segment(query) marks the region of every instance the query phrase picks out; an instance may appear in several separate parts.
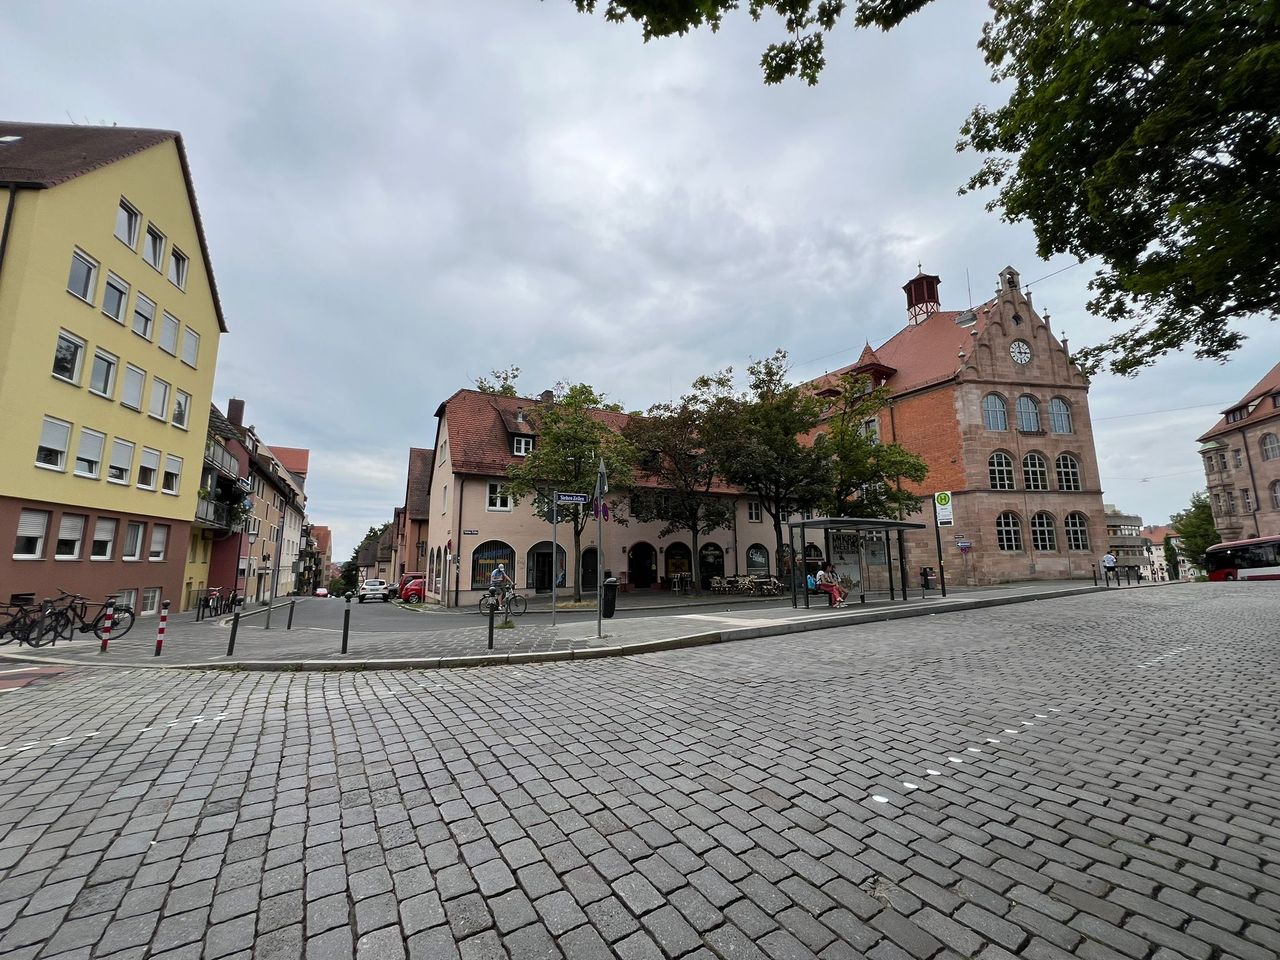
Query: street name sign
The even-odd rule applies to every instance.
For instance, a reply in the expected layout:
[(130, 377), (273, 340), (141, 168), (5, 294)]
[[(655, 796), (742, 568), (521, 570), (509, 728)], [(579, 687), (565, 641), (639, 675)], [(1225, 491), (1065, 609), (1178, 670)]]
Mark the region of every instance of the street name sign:
[(580, 505), (584, 505), (591, 502), (591, 495), (584, 493), (578, 493), (557, 492), (554, 494), (556, 503), (564, 505), (576, 504)]

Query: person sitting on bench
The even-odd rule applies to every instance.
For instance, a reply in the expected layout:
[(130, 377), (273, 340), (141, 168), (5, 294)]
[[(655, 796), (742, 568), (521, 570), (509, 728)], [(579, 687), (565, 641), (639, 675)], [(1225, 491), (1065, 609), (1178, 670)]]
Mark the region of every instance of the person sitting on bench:
[(829, 598), (829, 607), (841, 607), (845, 605), (845, 595), (839, 585), (830, 562), (824, 562), (816, 578), (818, 589), (826, 593)]

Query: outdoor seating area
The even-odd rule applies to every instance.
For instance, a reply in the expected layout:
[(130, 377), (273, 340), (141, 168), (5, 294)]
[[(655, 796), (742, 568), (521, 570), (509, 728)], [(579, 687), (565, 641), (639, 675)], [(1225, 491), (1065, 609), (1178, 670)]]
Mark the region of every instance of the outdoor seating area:
[(737, 576), (735, 577), (711, 577), (710, 587), (711, 593), (724, 594), (734, 594), (764, 596), (781, 596), (786, 590), (785, 584), (773, 576)]

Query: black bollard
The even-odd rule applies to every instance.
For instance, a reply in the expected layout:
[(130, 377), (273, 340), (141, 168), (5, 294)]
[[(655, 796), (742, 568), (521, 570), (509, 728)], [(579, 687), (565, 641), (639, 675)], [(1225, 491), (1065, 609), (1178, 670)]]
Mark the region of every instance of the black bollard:
[(1125, 569), (1126, 577), (1126, 585), (1131, 585), (1131, 581), (1132, 567), (1127, 566)]
[(226, 656), (230, 657), (234, 654), (235, 642), (237, 634), (240, 617), (240, 605), (238, 602), (233, 613), (231, 629)]
[(495, 623), (496, 601), (489, 603), (488, 638), (488, 649), (492, 650), (494, 646), (494, 635)]
[(348, 651), (348, 644), (349, 630), (351, 611), (351, 604), (352, 594), (349, 592), (345, 594), (346, 604), (344, 612), (343, 628), (341, 652), (344, 656)]
[(1097, 584), (1097, 568), (1096, 564), (1091, 563), (1091, 569), (1093, 584), (1096, 588)]
[(296, 603), (296, 599), (290, 601), (290, 606), (286, 626), (286, 630), (290, 630), (292, 625)]

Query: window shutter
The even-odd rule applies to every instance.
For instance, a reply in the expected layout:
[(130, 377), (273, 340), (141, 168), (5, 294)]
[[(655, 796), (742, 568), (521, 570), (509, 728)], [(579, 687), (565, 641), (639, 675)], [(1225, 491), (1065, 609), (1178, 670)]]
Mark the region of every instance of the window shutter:
[(152, 529), (150, 548), (152, 554), (163, 554), (167, 545), (168, 527), (163, 525), (155, 525)]
[(81, 515), (64, 514), (61, 518), (60, 522), (58, 540), (80, 540), (83, 533), (85, 518)]
[(160, 452), (153, 450), (144, 448), (141, 458), (141, 465), (154, 470), (158, 470), (160, 462)]
[(96, 522), (95, 526), (94, 539), (100, 541), (112, 540), (115, 534), (116, 524), (115, 519), (99, 518)]
[(46, 418), (43, 422), (40, 445), (46, 447), (66, 451), (69, 440), (69, 428), (67, 424), (51, 420)]
[(43, 537), (47, 528), (48, 514), (40, 511), (22, 510), (17, 530), (17, 537)]

